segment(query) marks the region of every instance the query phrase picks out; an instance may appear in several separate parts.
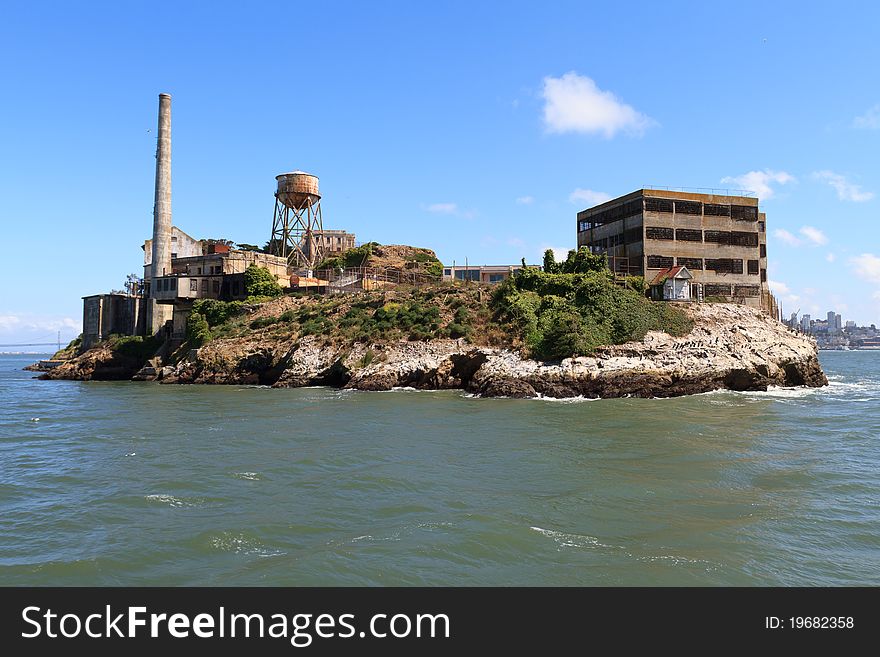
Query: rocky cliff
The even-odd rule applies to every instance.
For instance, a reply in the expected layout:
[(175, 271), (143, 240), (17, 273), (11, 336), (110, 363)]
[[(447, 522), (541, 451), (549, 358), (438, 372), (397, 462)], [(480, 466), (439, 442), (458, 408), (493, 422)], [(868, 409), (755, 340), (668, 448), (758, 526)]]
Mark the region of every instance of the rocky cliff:
[[(313, 335), (303, 337), (258, 335), (216, 339), (172, 366), (144, 368), (136, 378), (167, 383), (260, 384), (281, 387), (327, 385), (366, 390), (386, 390), (396, 387), (464, 389), (483, 396), (531, 397), (541, 395), (551, 397), (666, 397), (705, 392), (722, 388), (734, 390), (765, 390), (769, 386), (823, 386), (828, 382), (818, 362), (816, 346), (813, 340), (790, 333), (785, 326), (753, 309), (729, 304), (693, 304), (682, 307), (694, 320), (694, 329), (684, 337), (673, 337), (665, 333), (650, 332), (640, 341), (599, 348), (591, 356), (565, 359), (560, 362), (542, 362), (525, 358), (515, 349), (472, 344), (463, 338), (383, 342), (328, 343)], [(133, 371), (122, 372), (123, 365), (109, 350), (94, 349), (42, 376), (49, 379), (131, 378)]]

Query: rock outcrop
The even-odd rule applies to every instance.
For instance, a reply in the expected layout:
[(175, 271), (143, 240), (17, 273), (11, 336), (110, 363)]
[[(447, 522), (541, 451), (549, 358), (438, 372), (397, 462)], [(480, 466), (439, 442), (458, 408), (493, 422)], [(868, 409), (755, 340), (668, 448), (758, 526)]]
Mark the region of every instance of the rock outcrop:
[[(600, 348), (593, 355), (549, 363), (528, 359), (511, 350), (474, 346), (463, 339), (443, 339), (382, 344), (324, 344), (314, 335), (297, 340), (277, 341), (242, 338), (215, 340), (173, 367), (148, 366), (137, 377), (168, 383), (260, 384), (281, 387), (327, 385), (366, 390), (386, 390), (396, 387), (464, 389), (482, 396), (528, 397), (668, 397), (718, 390), (766, 390), (768, 386), (822, 386), (828, 383), (818, 361), (815, 341), (789, 332), (785, 326), (754, 309), (730, 304), (693, 304), (685, 307), (695, 322), (691, 333), (680, 338), (657, 332), (648, 333), (642, 341)], [(46, 374), (43, 378), (131, 378), (135, 373), (99, 350), (92, 350)]]

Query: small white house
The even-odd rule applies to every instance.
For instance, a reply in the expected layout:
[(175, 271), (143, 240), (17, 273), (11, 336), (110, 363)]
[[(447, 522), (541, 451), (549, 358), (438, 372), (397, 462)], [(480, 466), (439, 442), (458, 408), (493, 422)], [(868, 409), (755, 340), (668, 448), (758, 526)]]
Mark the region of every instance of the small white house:
[(687, 301), (691, 299), (691, 282), (693, 275), (683, 266), (674, 266), (660, 271), (651, 282), (651, 297), (656, 300), (675, 301)]

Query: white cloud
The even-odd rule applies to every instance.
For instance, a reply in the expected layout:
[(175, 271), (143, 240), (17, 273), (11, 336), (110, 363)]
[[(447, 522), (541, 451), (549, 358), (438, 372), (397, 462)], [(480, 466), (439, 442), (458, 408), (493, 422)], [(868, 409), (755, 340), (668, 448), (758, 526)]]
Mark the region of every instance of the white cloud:
[(459, 211), (456, 203), (435, 203), (426, 206), (425, 209), (429, 212), (440, 214), (455, 214)]
[(774, 190), (770, 184), (777, 184), (781, 185), (796, 181), (795, 177), (784, 171), (775, 171), (768, 169), (760, 171), (751, 171), (738, 176), (730, 176), (722, 178), (721, 182), (727, 184), (733, 183), (745, 190), (755, 192), (759, 198), (765, 200), (771, 198), (774, 194)]
[(783, 229), (776, 229), (773, 236), (791, 246), (798, 246), (801, 244), (801, 240), (791, 233)]
[(788, 285), (780, 281), (776, 281), (771, 279), (767, 281), (772, 292), (786, 304), (791, 304), (796, 303), (800, 300), (799, 296), (794, 294)]
[(836, 257), (834, 253), (829, 252), (825, 257), (826, 261), (830, 263), (832, 263), (835, 261)]
[(864, 202), (874, 198), (874, 193), (863, 191), (860, 186), (849, 182), (844, 176), (829, 170), (824, 170), (813, 173), (813, 177), (818, 180), (823, 181), (835, 189), (840, 200), (858, 202)]
[(539, 252), (539, 257), (543, 260), (543, 255), (546, 250), (549, 249), (553, 251), (555, 260), (558, 262), (566, 260), (568, 253), (571, 248), (569, 247), (556, 247), (544, 244), (540, 247)]
[(463, 210), (455, 203), (447, 202), (442, 203), (437, 203), (426, 205), (422, 205), (423, 210), (436, 214), (441, 214), (455, 216), (469, 220), (474, 218), (479, 214), (474, 210)]
[(542, 95), (545, 101), (544, 108), (544, 121), (547, 131), (551, 133), (563, 133), (572, 132), (590, 134), (601, 134), (606, 138), (613, 138), (619, 131), (634, 136), (642, 135), (646, 129), (657, 124), (654, 120), (636, 110), (631, 106), (622, 102), (612, 92), (600, 90), (592, 79), (572, 71), (558, 78), (544, 77)]
[(768, 280), (768, 284), (770, 288), (774, 293), (779, 294), (790, 294), (791, 291), (787, 284), (778, 281), (772, 280)]
[(864, 253), (856, 257), (850, 258), (850, 263), (858, 276), (872, 283), (880, 284), (880, 258), (870, 253)]
[(592, 190), (580, 188), (576, 188), (569, 196), (569, 201), (573, 203), (584, 203), (590, 206), (598, 205), (612, 199), (609, 194)]
[(817, 246), (826, 244), (828, 240), (827, 236), (820, 230), (810, 226), (804, 226), (798, 231), (811, 243)]
[(853, 126), (857, 128), (866, 129), (880, 129), (880, 102), (866, 111), (863, 115), (856, 117), (853, 121)]
[(533, 196), (524, 196), (516, 198), (516, 203), (522, 205), (528, 205), (532, 204), (535, 200)]
[(827, 236), (820, 230), (811, 226), (802, 226), (798, 232), (802, 237), (799, 237), (784, 229), (776, 229), (773, 234), (775, 238), (792, 247), (797, 247), (806, 244), (813, 246), (818, 246), (827, 244), (828, 240)]
[(21, 323), (21, 319), (17, 316), (13, 315), (0, 315), (0, 331), (6, 331), (18, 328)]

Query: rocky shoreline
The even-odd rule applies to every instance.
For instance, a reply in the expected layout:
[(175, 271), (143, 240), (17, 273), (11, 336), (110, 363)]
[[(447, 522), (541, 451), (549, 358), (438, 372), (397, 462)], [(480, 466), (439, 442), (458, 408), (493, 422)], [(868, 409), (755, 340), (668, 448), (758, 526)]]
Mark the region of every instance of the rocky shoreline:
[(600, 348), (593, 355), (549, 363), (524, 358), (515, 351), (469, 344), (465, 339), (443, 339), (382, 344), (323, 344), (315, 335), (292, 341), (269, 340), (258, 336), (212, 341), (172, 366), (154, 362), (143, 368), (106, 348), (97, 347), (39, 377), (48, 379), (157, 381), (164, 384), (258, 384), (282, 387), (324, 385), (363, 390), (388, 390), (399, 386), (426, 389), (462, 389), (485, 397), (672, 397), (721, 389), (761, 391), (770, 386), (822, 386), (828, 383), (819, 363), (814, 340), (789, 332), (783, 325), (751, 308), (728, 304), (691, 304), (685, 308), (694, 320), (694, 330), (683, 338), (658, 332), (649, 332), (642, 341)]

